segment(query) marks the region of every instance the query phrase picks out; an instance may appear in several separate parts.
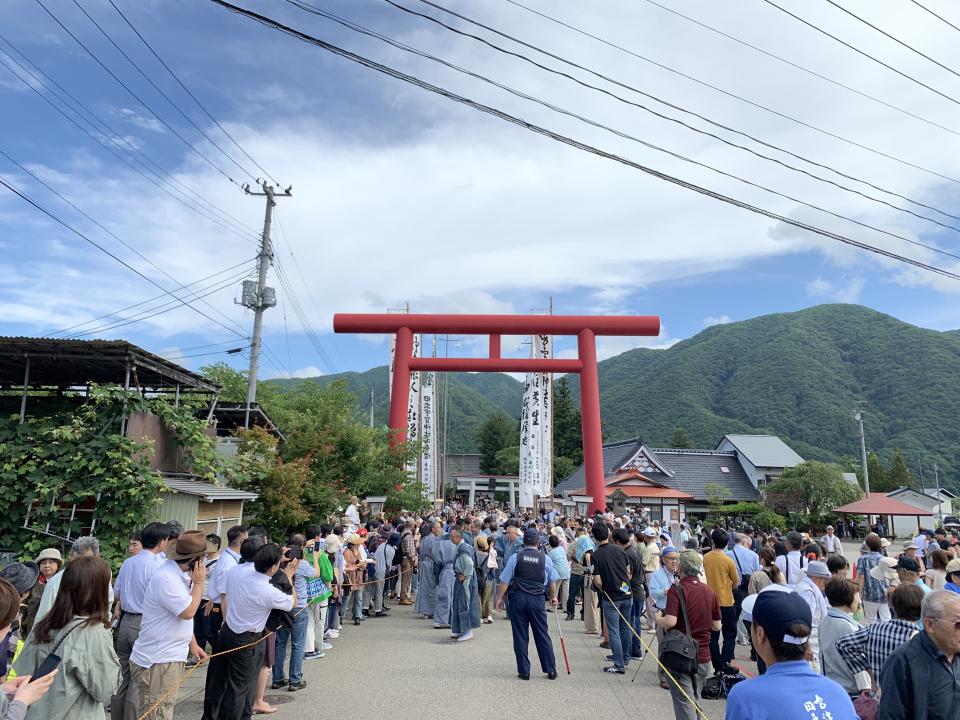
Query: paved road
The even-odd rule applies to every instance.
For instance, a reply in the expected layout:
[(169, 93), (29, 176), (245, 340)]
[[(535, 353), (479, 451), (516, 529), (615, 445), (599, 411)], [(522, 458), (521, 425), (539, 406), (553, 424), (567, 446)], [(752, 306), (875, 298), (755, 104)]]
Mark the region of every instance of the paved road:
[[(530, 650), (533, 670), (530, 682), (517, 679), (509, 622), (498, 618), (493, 625), (485, 625), (475, 632), (475, 640), (457, 645), (449, 640), (449, 631), (433, 629), (431, 621), (417, 618), (410, 607), (394, 607), (389, 618), (367, 620), (360, 627), (346, 626), (327, 657), (306, 662), (304, 675), (309, 687), (296, 693), (267, 691), (280, 710), (273, 717), (277, 720), (328, 718), (335, 714), (352, 719), (378, 717), (387, 712), (393, 716), (448, 720), (452, 714), (482, 710), (484, 717), (508, 717), (521, 712), (532, 720), (596, 716), (673, 718), (670, 692), (659, 688), (653, 658), (645, 660), (635, 683), (632, 668), (625, 677), (601, 673), (607, 651), (598, 647), (599, 637), (582, 633), (582, 622), (562, 622), (573, 674), (564, 675), (555, 618), (548, 616), (561, 675), (556, 681), (549, 681), (540, 673), (532, 641)], [(177, 708), (176, 720), (200, 720), (202, 693), (184, 698)], [(710, 720), (721, 720), (725, 714), (723, 701), (703, 701), (703, 707)], [(752, 675), (756, 667), (749, 662), (747, 648), (737, 646), (738, 662)], [(647, 643), (654, 636), (644, 633)]]

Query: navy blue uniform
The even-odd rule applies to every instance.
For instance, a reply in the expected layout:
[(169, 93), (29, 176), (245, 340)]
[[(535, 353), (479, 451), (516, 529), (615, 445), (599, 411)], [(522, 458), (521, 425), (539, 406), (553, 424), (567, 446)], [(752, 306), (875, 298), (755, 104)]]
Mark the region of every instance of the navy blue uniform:
[(552, 643), (549, 635), (545, 609), (546, 587), (559, 579), (552, 562), (548, 556), (537, 548), (525, 547), (509, 558), (501, 574), (501, 581), (509, 585), (508, 593), (509, 603), (508, 614), (511, 624), (518, 675), (530, 676), (530, 663), (528, 655), (529, 633), (531, 629), (543, 673), (556, 673), (556, 666)]

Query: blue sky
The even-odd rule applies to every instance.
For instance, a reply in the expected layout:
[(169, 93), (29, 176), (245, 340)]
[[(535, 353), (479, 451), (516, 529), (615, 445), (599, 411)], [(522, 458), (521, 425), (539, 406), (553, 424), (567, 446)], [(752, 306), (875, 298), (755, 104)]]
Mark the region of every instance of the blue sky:
[[(266, 315), (267, 377), (362, 370), (386, 361), (384, 340), (332, 335), (332, 312), (379, 312), (408, 303), (417, 312), (528, 312), (553, 300), (556, 313), (660, 314), (664, 329), (660, 338), (604, 342), (604, 357), (638, 345), (663, 347), (712, 325), (829, 302), (858, 302), (921, 326), (942, 330), (960, 327), (957, 283), (741, 211), (542, 138), (365, 69), (204, 2), (113, 0), (177, 75), (236, 140), (295, 196), (280, 201), (274, 235), (284, 281), (269, 272), (282, 302)], [(242, 182), (258, 172), (151, 56), (107, 0), (76, 0), (207, 136), (203, 137), (132, 68), (71, 0), (42, 0), (150, 109), (122, 89), (34, 0), (7, 0), (0, 11), (0, 60), (0, 149), (96, 220), (82, 216), (1, 155), (0, 177), (168, 290), (234, 268), (197, 284), (204, 302), (183, 296), (217, 323), (183, 307), (143, 318), (172, 304), (163, 292), (0, 187), (0, 335), (44, 335), (76, 325), (62, 336), (124, 338), (193, 368), (222, 359), (242, 367), (245, 357), (223, 352), (246, 344), (252, 316), (234, 302), (241, 279), (251, 268), (264, 207), (223, 176)], [(529, 5), (722, 88), (926, 169), (913, 169), (745, 105), (551, 24), (503, 0), (440, 3), (756, 137), (959, 216), (958, 183), (947, 179), (960, 137), (930, 124), (952, 127), (953, 104), (865, 60), (754, 0), (738, 0), (719, 7), (689, 0), (665, 0), (666, 5), (921, 116), (922, 123), (710, 33), (647, 2), (607, 2), (599, 14), (579, 3), (529, 0)], [(576, 86), (374, 0), (312, 4), (638, 137), (923, 244), (957, 252), (957, 233), (788, 171)], [(817, 212), (588, 126), (274, 0), (238, 3), (444, 87), (694, 182), (884, 248), (956, 271), (956, 260)], [(960, 95), (957, 79), (842, 15), (796, 1), (784, 5), (940, 89)], [(900, 3), (855, 1), (846, 5), (949, 65), (960, 68), (960, 46), (951, 29)], [(55, 81), (105, 122), (94, 134), (129, 163), (162, 168), (165, 178), (153, 185), (53, 110)], [(170, 192), (194, 205), (209, 202), (243, 228), (231, 233), (170, 196)], [(469, 25), (415, 0), (397, 2), (467, 30)], [(296, 316), (300, 307), (329, 357), (319, 355)], [(50, 79), (32, 80), (13, 60), (29, 67), (19, 50)], [(160, 295), (154, 302), (90, 321)], [(947, 216), (909, 206), (947, 222)], [(946, 14), (950, 4), (930, 1)]]

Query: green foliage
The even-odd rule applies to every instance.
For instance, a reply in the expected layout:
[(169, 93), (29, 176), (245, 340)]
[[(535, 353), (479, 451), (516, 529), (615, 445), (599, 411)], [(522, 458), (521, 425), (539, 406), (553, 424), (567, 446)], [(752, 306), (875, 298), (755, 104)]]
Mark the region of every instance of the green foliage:
[[(103, 557), (114, 566), (125, 556), (129, 533), (153, 512), (164, 485), (159, 476), (149, 470), (149, 446), (119, 435), (119, 423), (125, 408), (132, 411), (148, 411), (159, 405), (116, 387), (92, 388), (90, 400), (83, 404), (67, 405), (55, 414), (28, 418), (23, 425), (15, 415), (0, 421), (0, 501), (8, 510), (0, 520), (0, 535), (4, 546), (22, 552), (24, 558), (32, 558), (37, 551), (51, 545), (67, 549), (66, 543), (36, 531), (46, 528), (62, 537), (76, 537), (89, 527), (94, 517)], [(80, 512), (71, 522), (70, 515), (74, 503), (82, 510), (92, 508), (95, 502), (96, 513)], [(29, 510), (29, 528), (22, 527)]]
[[(235, 370), (224, 362), (219, 362), (201, 368), (200, 372), (209, 379), (221, 386), (219, 400), (224, 402), (237, 403), (246, 403), (248, 384), (248, 376), (246, 372)], [(258, 383), (258, 394), (261, 387), (262, 383)]]
[(558, 480), (562, 480), (575, 470), (583, 462), (582, 445), (582, 434), (581, 415), (579, 410), (573, 402), (570, 385), (565, 376), (554, 382), (553, 409), (553, 449), (556, 469), (556, 458), (566, 458), (573, 467), (570, 473), (558, 474), (555, 469), (554, 477)]
[(902, 487), (910, 487), (913, 483), (913, 479), (906, 465), (900, 448), (896, 448), (891, 464), (889, 475), (891, 483), (895, 489)]
[(553, 455), (553, 475), (555, 484), (567, 478), (575, 472), (578, 466), (571, 458)]
[(692, 442), (686, 430), (681, 427), (677, 427), (674, 432), (671, 441), (670, 448), (687, 449), (693, 447)]
[(876, 454), (872, 452), (868, 454), (867, 466), (870, 488), (870, 492), (888, 492), (896, 489), (896, 485), (889, 476)]
[(501, 468), (497, 458), (499, 452), (514, 445), (518, 437), (515, 422), (503, 412), (497, 412), (492, 414), (482, 423), (477, 432), (477, 442), (480, 452), (480, 474), (505, 474), (497, 471)]
[(786, 519), (769, 508), (759, 503), (741, 502), (723, 506), (709, 516), (708, 520), (718, 521), (741, 518), (747, 520), (753, 527), (768, 530), (775, 527), (784, 530), (786, 526)]
[(710, 482), (705, 484), (704, 488), (707, 500), (710, 507), (710, 512), (714, 514), (719, 514), (724, 503), (730, 496), (731, 492), (724, 484), (715, 482)]
[(765, 493), (765, 504), (775, 511), (799, 522), (805, 525), (819, 525), (834, 517), (833, 508), (857, 500), (862, 494), (859, 489), (852, 486), (842, 476), (842, 471), (839, 466), (815, 461), (807, 461), (793, 468), (786, 469), (779, 480), (768, 486)]
[(519, 468), (520, 450), (519, 446), (511, 446), (503, 449), (497, 452), (495, 458), (495, 472), (489, 474), (502, 475), (508, 475), (517, 476), (519, 473)]

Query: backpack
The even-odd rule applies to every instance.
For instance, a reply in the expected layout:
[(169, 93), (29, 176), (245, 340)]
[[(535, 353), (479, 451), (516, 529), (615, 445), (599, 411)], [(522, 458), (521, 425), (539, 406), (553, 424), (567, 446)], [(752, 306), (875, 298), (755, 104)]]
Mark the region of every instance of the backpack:
[(682, 633), (675, 629), (668, 630), (664, 636), (659, 655), (660, 661), (667, 669), (676, 674), (689, 675), (694, 679), (694, 691), (696, 695), (696, 684), (695, 680), (698, 670), (698, 643), (692, 637), (685, 599), (685, 594), (681, 585), (677, 583), (676, 588), (679, 598), (681, 610), (686, 632)]
[(705, 699), (723, 699), (728, 697), (729, 693), (733, 686), (742, 681), (747, 679), (745, 675), (740, 672), (729, 674), (718, 672), (706, 680), (700, 696)]

